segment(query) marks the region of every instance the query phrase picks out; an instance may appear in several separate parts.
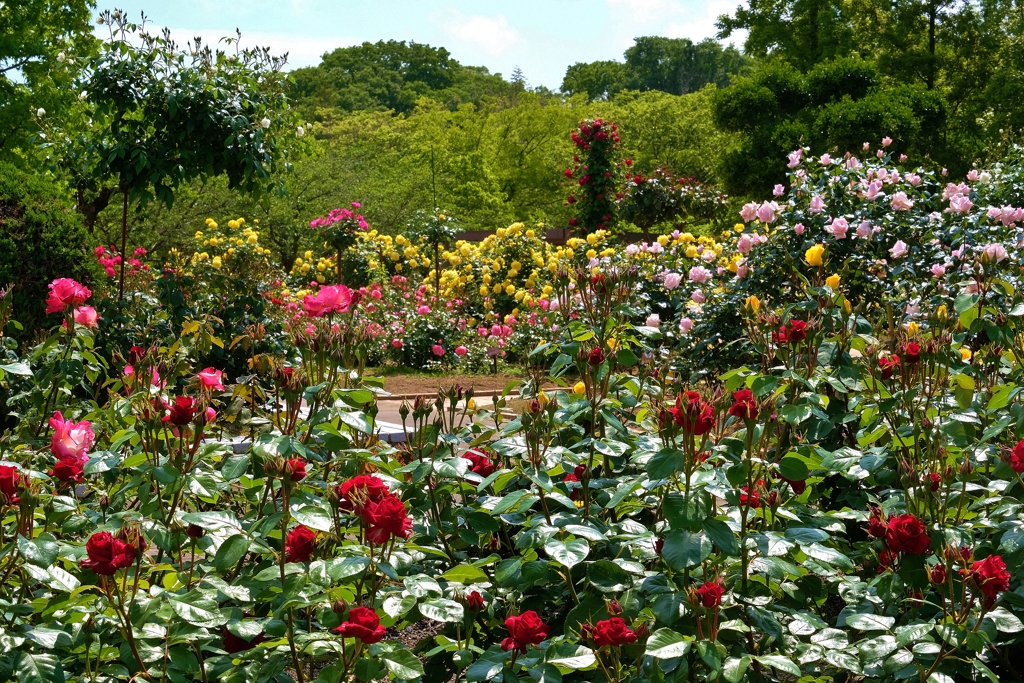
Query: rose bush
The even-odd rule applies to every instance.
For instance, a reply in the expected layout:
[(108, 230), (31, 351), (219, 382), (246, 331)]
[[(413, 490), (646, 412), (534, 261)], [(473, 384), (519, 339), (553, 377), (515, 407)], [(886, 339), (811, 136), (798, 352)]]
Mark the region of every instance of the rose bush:
[[(667, 235), (635, 249), (616, 247), (599, 231), (559, 248), (544, 245), (522, 225), (497, 233), (485, 252), (457, 243), (437, 248), (453, 275), (387, 271), (380, 252), (381, 278), (361, 288), (337, 283), (336, 272), (300, 284), (262, 262), (257, 231), (236, 220), (215, 253), (139, 272), (125, 302), (133, 322), (76, 282), (53, 282), (50, 337), (34, 347), (4, 342), (0, 376), (13, 419), (3, 426), (0, 470), (3, 672), (25, 683), (56, 680), (287, 681), (601, 681), (1015, 681), (1022, 672), (1024, 435), (1021, 265), (1017, 208), (984, 205), (982, 176), (956, 184), (924, 169), (902, 170), (885, 147), (836, 161), (794, 152), (792, 184), (767, 201), (744, 208), (743, 223), (726, 238)], [(529, 371), (520, 408), (510, 413), (506, 396), (484, 402), (454, 385), (400, 408), (407, 441), (392, 446), (377, 439), (377, 381), (365, 369), (420, 319), (450, 325), (451, 334), (422, 341), (434, 356), (456, 364), (489, 347), (519, 354)], [(238, 318), (222, 319), (235, 287), (255, 293)], [(399, 244), (359, 228), (350, 249)], [(86, 305), (100, 312), (94, 323), (76, 313)], [(461, 287), (466, 298), (445, 298), (444, 287)]]

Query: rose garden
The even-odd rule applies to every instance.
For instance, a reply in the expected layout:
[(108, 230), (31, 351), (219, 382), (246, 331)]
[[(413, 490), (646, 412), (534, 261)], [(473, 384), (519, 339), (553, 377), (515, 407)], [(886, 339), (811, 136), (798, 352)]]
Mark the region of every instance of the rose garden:
[[(232, 213), (193, 216), (174, 247), (153, 253), (134, 225), (149, 202), (171, 203), (196, 178), (225, 175), (232, 190), (259, 197), (317, 125), (291, 119), (278, 65), (265, 53), (184, 52), (164, 38), (127, 39), (137, 28), (108, 12), (111, 37), (76, 82), (86, 134), (42, 119), (37, 143), (78, 187), (78, 212), (55, 210), (52, 182), (0, 183), (0, 229), (15, 236), (68, 220), (67, 234), (85, 235), (82, 206), (112, 178), (113, 239), (82, 237), (64, 257), (0, 289), (0, 640), (0, 674), (23, 683), (142, 681), (253, 683), (379, 681), (683, 682), (1014, 681), (1024, 677), (1024, 151), (1012, 145), (1000, 159), (951, 171), (888, 131), (843, 149), (799, 140), (777, 162), (779, 183), (738, 199), (702, 180), (643, 165), (626, 152), (628, 127), (584, 110), (553, 173), (565, 221), (515, 220), (472, 236), (456, 210), (429, 205), (396, 230), (377, 227), (362, 196), (317, 203), (301, 221), (303, 246), (284, 264), (269, 241), (269, 219)], [(389, 377), (414, 371), (428, 390), (387, 392)], [(499, 371), (511, 381), (481, 386)]]

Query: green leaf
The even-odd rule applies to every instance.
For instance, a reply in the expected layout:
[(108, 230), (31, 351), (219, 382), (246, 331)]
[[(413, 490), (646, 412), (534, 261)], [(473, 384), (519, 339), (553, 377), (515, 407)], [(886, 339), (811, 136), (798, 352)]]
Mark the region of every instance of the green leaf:
[(932, 624), (924, 623), (926, 624), (915, 624), (900, 626), (895, 629), (897, 643), (902, 647), (921, 640), (925, 636), (932, 631)]
[(424, 669), (419, 658), (403, 646), (395, 644), (393, 648), (386, 649), (379, 654), (381, 660), (387, 669), (396, 679), (405, 680), (412, 680), (424, 676)]
[(884, 658), (896, 650), (900, 647), (895, 637), (887, 634), (873, 638), (860, 641), (857, 645), (863, 661), (868, 662), (873, 662)]
[[(17, 658), (14, 664), (15, 672), (19, 683), (58, 683), (58, 670), (60, 665), (57, 656), (50, 654), (31, 654), (25, 651), (17, 652)], [(61, 674), (60, 681), (64, 680)]]
[(488, 575), (478, 568), (470, 565), (459, 565), (443, 573), (440, 577), (452, 582), (464, 584), (471, 584), (489, 581)]
[(419, 605), (419, 611), (425, 617), (434, 621), (443, 622), (461, 622), (464, 618), (465, 614), (463, 605), (455, 601), (441, 598), (434, 598), (436, 599), (427, 600)]
[(758, 655), (753, 658), (763, 665), (771, 667), (796, 677), (801, 677), (801, 671), (799, 667), (787, 657), (780, 655)]
[(235, 534), (226, 539), (217, 550), (214, 559), (214, 565), (218, 572), (226, 572), (233, 568), (240, 560), (248, 550), (250, 545), (249, 539), (244, 534)]
[(860, 613), (846, 616), (846, 625), (852, 628), (864, 631), (888, 631), (894, 624), (896, 620), (892, 617)]
[(783, 477), (791, 481), (802, 481), (806, 479), (809, 473), (807, 465), (801, 459), (791, 456), (787, 456), (782, 459), (780, 463), (780, 472)]
[(330, 532), (333, 528), (333, 520), (329, 512), (319, 506), (309, 505), (297, 509), (292, 512), (294, 519), (299, 523), (317, 531)]
[(17, 538), (17, 546), (20, 553), (27, 561), (33, 564), (44, 568), (48, 567), (54, 563), (58, 555), (59, 549), (58, 543), (49, 536), (49, 535), (32, 540), (20, 535)]
[(1002, 607), (1000, 607), (986, 614), (986, 619), (992, 621), (996, 627), (998, 631), (1005, 633), (1015, 633), (1024, 630), (1024, 625), (1019, 618)]
[(549, 647), (545, 656), (548, 663), (571, 670), (579, 671), (591, 668), (596, 665), (596, 656), (590, 648), (580, 645), (562, 642)]
[(851, 560), (844, 554), (834, 549), (817, 543), (807, 545), (800, 545), (803, 552), (809, 556), (820, 561), (828, 563), (847, 571), (852, 571), (856, 568)]
[(800, 405), (787, 405), (778, 410), (780, 416), (787, 422), (795, 426), (810, 418), (812, 414), (812, 406), (805, 404)]
[(618, 365), (628, 368), (637, 365), (638, 359), (636, 355), (632, 350), (623, 348), (617, 351), (615, 355), (615, 360)]
[(662, 551), (662, 555), (665, 560), (673, 569), (680, 570), (699, 564), (711, 554), (712, 542), (702, 533), (694, 533), (681, 529), (671, 532), (666, 538)]
[(608, 560), (600, 560), (589, 565), (587, 569), (587, 579), (599, 590), (603, 592), (621, 592), (632, 586), (632, 578), (620, 565)]
[(645, 655), (658, 659), (668, 659), (685, 656), (690, 649), (692, 639), (682, 635), (668, 628), (662, 628), (654, 632), (647, 641)]
[(722, 670), (723, 676), (728, 683), (738, 683), (743, 678), (744, 674), (749, 666), (751, 660), (750, 656), (744, 656), (741, 658), (729, 657), (724, 663)]
[(733, 530), (723, 521), (712, 518), (702, 521), (702, 528), (710, 540), (727, 554), (731, 556), (738, 556), (740, 551), (739, 543)]
[(544, 550), (552, 559), (569, 568), (570, 568), (583, 561), (589, 555), (589, 543), (583, 539), (574, 539), (569, 541), (550, 540), (544, 546)]
[(185, 595), (169, 597), (169, 602), (173, 610), (185, 621), (191, 624), (208, 628), (221, 626), (229, 620), (222, 614), (216, 601), (207, 593), (198, 589), (194, 589)]
[(33, 372), (28, 364), (24, 362), (16, 362), (9, 364), (0, 364), (0, 369), (6, 373), (19, 376), (32, 376)]
[(858, 657), (845, 651), (825, 649), (824, 654), (826, 661), (835, 666), (858, 674), (861, 673), (860, 661)]
[(488, 650), (481, 655), (474, 663), (470, 665), (467, 671), (467, 683), (478, 683), (490, 680), (502, 672), (510, 656), (508, 653)]

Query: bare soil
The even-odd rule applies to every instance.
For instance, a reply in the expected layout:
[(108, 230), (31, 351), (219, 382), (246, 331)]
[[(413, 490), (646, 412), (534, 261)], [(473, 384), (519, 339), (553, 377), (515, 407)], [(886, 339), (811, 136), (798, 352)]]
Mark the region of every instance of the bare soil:
[(384, 390), (395, 395), (433, 395), (442, 387), (446, 388), (456, 384), (464, 388), (473, 387), (476, 393), (503, 390), (509, 383), (521, 381), (524, 377), (511, 374), (483, 375), (467, 374), (435, 375), (419, 374), (397, 375), (384, 376)]

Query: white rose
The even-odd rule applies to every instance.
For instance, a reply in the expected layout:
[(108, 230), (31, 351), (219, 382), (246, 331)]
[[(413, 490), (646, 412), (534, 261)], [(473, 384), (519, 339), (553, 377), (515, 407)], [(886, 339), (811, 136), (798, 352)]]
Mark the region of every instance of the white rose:
[(45, 116), (46, 112), (44, 108), (38, 108), (36, 112), (37, 116), (37, 117), (41, 118)]
[(271, 120), (268, 118), (263, 118), (261, 122), (261, 126), (265, 129), (269, 128), (271, 124)]
[(296, 130), (296, 136), (299, 137), (303, 137), (305, 133), (305, 129), (301, 126), (298, 126)]

